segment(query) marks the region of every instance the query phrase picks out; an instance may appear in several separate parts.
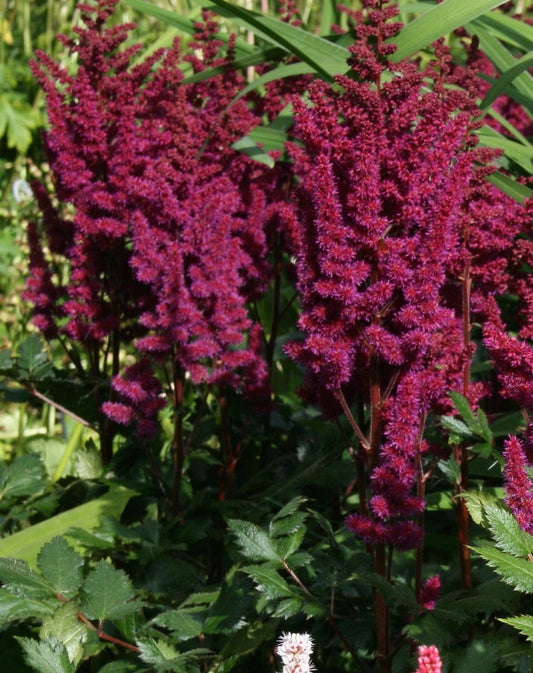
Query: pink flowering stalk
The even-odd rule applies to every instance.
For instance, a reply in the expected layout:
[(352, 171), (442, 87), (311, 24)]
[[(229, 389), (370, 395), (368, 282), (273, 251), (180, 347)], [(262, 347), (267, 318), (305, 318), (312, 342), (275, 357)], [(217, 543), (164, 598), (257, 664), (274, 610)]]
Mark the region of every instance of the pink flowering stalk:
[[(422, 73), (414, 63), (390, 63), (394, 45), (386, 41), (398, 32), (397, 8), (379, 0), (366, 0), (363, 12), (355, 12), (357, 42), (350, 48), (352, 75), (336, 77), (335, 87), (317, 80), (310, 88), (309, 101), (295, 100), (296, 135), (301, 144), (291, 147), (299, 182), (297, 210), (285, 213), (295, 256), (302, 312), (299, 322), (303, 341), (287, 345), (287, 353), (306, 367), (308, 374), (304, 395), (334, 413), (345, 412), (359, 441), (357, 468), (360, 509), (347, 517), (346, 524), (372, 551), (376, 572), (388, 577), (390, 557), (386, 548), (421, 550), (426, 456), (429, 449), (422, 435), (427, 416), (447, 409), (447, 391), (459, 390), (475, 403), (482, 390), (470, 385), (469, 364), (474, 348), (470, 336), (472, 318), (493, 312), (495, 295), (502, 286), (501, 250), (508, 251), (516, 229), (504, 234), (516, 208), (485, 181), (494, 153), (476, 147), (474, 131), (478, 126), (474, 80), (470, 71), (459, 81), (449, 72), (449, 56), (442, 44), (436, 45), (436, 60)], [(376, 592), (378, 644), (383, 671), (389, 670), (389, 640), (386, 605)], [(458, 515), (465, 587), (469, 585), (467, 512), (463, 506)], [(467, 488), (467, 461), (462, 448), (455, 453), (462, 470), (462, 488)], [(417, 563), (416, 595), (420, 599), (421, 573)], [(352, 408), (365, 411), (354, 417)], [(493, 273), (482, 272), (487, 264)]]
[(505, 461), (504, 474), (506, 496), (505, 501), (513, 513), (521, 528), (527, 532), (533, 535), (533, 484), (527, 472), (527, 466), (531, 464), (521, 443), (516, 436), (511, 436), (505, 443), (504, 457)]
[[(34, 320), (48, 337), (58, 337), (69, 351), (69, 341), (85, 351), (93, 381), (114, 377), (108, 400), (101, 385), (95, 385), (96, 404), (104, 412), (100, 426), (104, 459), (110, 460), (114, 425), (136, 423), (139, 436), (149, 438), (156, 430), (161, 391), (154, 382), (154, 370), (163, 370), (174, 407), (180, 408), (186, 375), (192, 382), (231, 386), (247, 394), (264, 396), (268, 370), (262, 357), (261, 328), (248, 316), (248, 302), (260, 296), (270, 282), (266, 230), (276, 208), (266, 203), (266, 193), (275, 189), (275, 177), (267, 177), (264, 169), (230, 147), (258, 123), (258, 118), (243, 99), (226, 109), (244, 83), (241, 76), (229, 67), (219, 76), (184, 85), (179, 42), (132, 66), (141, 46), (122, 49), (131, 25), (107, 26), (118, 0), (101, 0), (96, 7), (80, 4), (85, 27), (75, 29), (76, 39), (58, 38), (77, 57), (78, 69), (73, 76), (40, 51), (32, 68), (46, 95), (50, 128), (44, 136), (58, 200), (70, 206), (71, 216), (64, 218), (40, 185), (33, 186), (43, 213), (43, 227), (30, 226), (31, 272), (26, 296), (34, 305)], [(220, 56), (221, 41), (214, 39), (217, 24), (205, 13), (190, 54), (185, 56), (197, 74), (206, 67), (229, 65), (234, 50), (230, 39), (227, 56)], [(140, 362), (121, 374), (120, 351), (125, 345), (135, 348)], [(56, 272), (68, 261), (68, 275)], [(42, 252), (47, 244), (49, 257)]]
[(437, 647), (433, 645), (425, 646), (423, 645), (418, 647), (418, 666), (415, 673), (441, 673), (442, 668), (442, 664), (439, 651)]
[(284, 633), (280, 638), (276, 648), (276, 652), (282, 660), (283, 666), (282, 673), (310, 673), (314, 670), (310, 659), (313, 649), (313, 642), (311, 636), (306, 633), (301, 634), (293, 633)]

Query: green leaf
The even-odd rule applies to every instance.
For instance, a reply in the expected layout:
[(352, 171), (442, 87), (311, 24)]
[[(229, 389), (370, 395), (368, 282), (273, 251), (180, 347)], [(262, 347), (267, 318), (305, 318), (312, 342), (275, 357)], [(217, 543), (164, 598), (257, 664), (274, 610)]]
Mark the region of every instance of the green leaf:
[(279, 554), (273, 542), (265, 532), (254, 524), (250, 522), (234, 519), (228, 521), (228, 527), (235, 536), (242, 553), (247, 558), (252, 561), (278, 561), (281, 563), (282, 559)]
[(19, 456), (9, 466), (4, 476), (5, 480), (0, 492), (0, 499), (7, 497), (22, 496), (33, 495), (42, 491), (45, 484), (45, 470), (40, 456), (33, 454)]
[(494, 537), (495, 543), (498, 548), (507, 553), (519, 557), (526, 557), (533, 552), (533, 536), (522, 530), (513, 515), (499, 503), (485, 504), (484, 511), (490, 529)]
[(299, 528), (292, 534), (276, 538), (276, 547), (279, 554), (284, 560), (288, 559), (298, 550), (302, 543), (306, 532), (306, 527), (304, 526)]
[(44, 345), (42, 340), (36, 335), (32, 333), (25, 341), (21, 343), (18, 349), (17, 367), (30, 379), (41, 378), (50, 372), (52, 368), (52, 364), (49, 360), (47, 354), (43, 351)]
[(533, 190), (532, 190), (524, 185), (518, 183), (512, 178), (497, 171), (487, 177), (487, 180), (492, 184), (519, 203), (521, 203), (533, 196)]
[(4, 588), (22, 597), (36, 599), (48, 598), (55, 595), (53, 588), (43, 577), (30, 568), (26, 562), (17, 559), (9, 558), (0, 558), (0, 581)]
[(4, 625), (13, 621), (22, 621), (28, 619), (39, 619), (51, 614), (57, 603), (56, 599), (50, 595), (47, 600), (39, 600), (18, 596), (2, 586), (0, 589), (0, 620)]
[(334, 75), (348, 72), (347, 60), (350, 54), (346, 48), (324, 39), (302, 29), (222, 0), (212, 0), (210, 7), (223, 16), (238, 20), (246, 27), (264, 39), (296, 56), (309, 65), (319, 74), (330, 81)]
[(528, 52), (528, 53), (516, 61), (515, 65), (504, 71), (498, 79), (488, 91), (480, 104), (480, 108), (484, 110), (492, 104), (500, 94), (504, 93), (509, 84), (519, 75), (533, 66), (533, 52)]
[(174, 638), (179, 641), (182, 641), (197, 637), (203, 632), (203, 621), (182, 609), (177, 609), (164, 612), (156, 616), (152, 622), (171, 631)]
[(476, 419), (475, 415), (466, 397), (459, 393), (451, 390), (449, 394), (453, 402), (455, 407), (463, 419), (468, 423), (474, 423)]
[(69, 659), (74, 662), (79, 663), (83, 657), (84, 651), (83, 645), (87, 638), (89, 628), (78, 619), (76, 604), (70, 603), (64, 603), (57, 608), (55, 612), (44, 619), (39, 634), (42, 639), (52, 638), (62, 643), (66, 649)]
[(512, 626), (515, 628), (531, 642), (533, 642), (533, 616), (529, 615), (521, 615), (516, 617), (506, 618), (497, 618), (502, 622)]
[(31, 566), (36, 567), (37, 556), (44, 544), (55, 537), (67, 534), (70, 528), (79, 526), (90, 531), (95, 529), (99, 524), (103, 514), (119, 517), (128, 501), (136, 492), (123, 487), (113, 485), (106, 494), (94, 500), (61, 513), (53, 517), (0, 540), (0, 556), (22, 559), (28, 562)]
[(294, 616), (302, 611), (302, 601), (297, 598), (290, 598), (281, 600), (275, 608), (272, 614), (273, 616), (278, 618), (287, 619)]
[(454, 673), (471, 673), (475, 670), (485, 673), (492, 673), (498, 670), (499, 662), (499, 657), (501, 649), (500, 643), (493, 642), (493, 643), (478, 639), (469, 643), (460, 659), (454, 668)]
[(53, 638), (48, 638), (41, 642), (28, 638), (17, 638), (24, 652), (24, 658), (27, 663), (39, 673), (74, 673), (76, 668), (74, 663), (70, 661), (66, 648), (62, 643)]
[(492, 9), (503, 4), (506, 0), (462, 0), (445, 0), (410, 23), (401, 30), (399, 35), (392, 37), (391, 42), (397, 43), (397, 50), (391, 57), (393, 61), (397, 62), (412, 55), (441, 37), (448, 34)]
[(294, 593), (290, 586), (279, 574), (275, 569), (268, 565), (264, 564), (262, 565), (246, 566), (241, 569), (248, 574), (256, 584), (259, 591), (268, 599), (275, 599), (289, 597), (293, 597)]
[(473, 549), (483, 558), (487, 561), (488, 565), (493, 568), (502, 578), (504, 582), (512, 586), (518, 591), (528, 593), (533, 593), (533, 563), (528, 560), (517, 558), (499, 550), (491, 547), (474, 547)]
[(533, 27), (524, 21), (517, 20), (514, 16), (499, 13), (491, 12), (479, 17), (472, 22), (473, 26), (476, 32), (481, 27), (489, 32), (494, 37), (518, 49), (523, 52), (527, 52), (533, 50)]
[(44, 545), (38, 557), (37, 562), (39, 568), (43, 576), (54, 588), (57, 593), (61, 594), (64, 598), (68, 599), (74, 596), (82, 583), (82, 577), (81, 568), (83, 564), (83, 558), (69, 546), (64, 538), (56, 537)]
[(527, 146), (514, 140), (507, 138), (496, 131), (485, 126), (477, 132), (481, 145), (496, 149), (501, 149), (509, 159), (513, 161), (527, 171), (533, 174), (533, 164), (532, 160), (533, 150), (533, 146), (529, 145)]
[(117, 569), (104, 561), (100, 561), (87, 577), (82, 586), (80, 606), (83, 613), (90, 619), (104, 620), (123, 617), (139, 610), (141, 606), (140, 602), (134, 599), (135, 595), (132, 583), (124, 571)]
[(447, 430), (453, 435), (457, 435), (460, 439), (461, 438), (467, 439), (472, 438), (472, 432), (470, 428), (462, 421), (456, 417), (448, 416), (441, 416), (440, 421), (443, 427)]

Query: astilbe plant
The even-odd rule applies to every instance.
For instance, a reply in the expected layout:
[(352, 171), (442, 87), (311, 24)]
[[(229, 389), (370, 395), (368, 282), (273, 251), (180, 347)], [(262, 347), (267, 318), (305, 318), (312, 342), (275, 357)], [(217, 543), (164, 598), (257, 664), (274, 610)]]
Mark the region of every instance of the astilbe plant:
[[(497, 312), (494, 297), (502, 283), (501, 255), (509, 250), (517, 228), (510, 226), (517, 209), (485, 181), (494, 153), (476, 147), (475, 130), (479, 125), (473, 72), (468, 71), (459, 79), (450, 74), (448, 54), (442, 44), (436, 44), (436, 60), (422, 73), (415, 63), (392, 63), (389, 58), (396, 48), (390, 41), (401, 27), (392, 21), (398, 9), (379, 0), (365, 0), (363, 11), (354, 13), (357, 41), (351, 48), (351, 75), (335, 77), (335, 86), (316, 81), (310, 88), (309, 103), (299, 99), (294, 102), (297, 144), (291, 150), (299, 180), (297, 209), (285, 212), (296, 261), (302, 311), (299, 324), (304, 340), (287, 346), (288, 353), (308, 369), (305, 397), (322, 403), (330, 413), (345, 412), (358, 439), (357, 464), (359, 511), (348, 516), (346, 526), (365, 542), (374, 559), (376, 572), (390, 578), (392, 549), (417, 549), (416, 596), (421, 599), (424, 488), (433, 463), (423, 436), (427, 415), (446, 408), (448, 390), (459, 390), (475, 404), (483, 391), (470, 383), (470, 362), (474, 349), (470, 336), (472, 315), (481, 316)], [(376, 615), (380, 671), (389, 671), (391, 658), (386, 604), (376, 591)], [(465, 587), (470, 583), (466, 544), (468, 515), (461, 504), (458, 515)], [(460, 446), (455, 453), (462, 470), (461, 489), (467, 486), (467, 459)], [(365, 413), (353, 414), (349, 402)]]
[[(42, 226), (30, 225), (30, 275), (26, 296), (34, 305), (34, 321), (47, 337), (58, 338), (73, 357), (78, 347), (85, 351), (93, 381), (112, 376), (110, 398), (95, 384), (96, 405), (104, 411), (100, 427), (104, 460), (111, 458), (114, 425), (136, 422), (138, 434), (147, 440), (157, 431), (157, 413), (166, 403), (153, 366), (165, 372), (164, 380), (177, 408), (181, 405), (185, 375), (195, 383), (229, 385), (248, 393), (264, 394), (268, 371), (261, 353), (260, 327), (248, 315), (247, 302), (261, 293), (269, 283), (270, 268), (266, 260), (266, 225), (273, 212), (266, 207), (264, 190), (270, 186), (260, 167), (230, 148), (232, 143), (258, 124), (253, 111), (242, 99), (227, 107), (243, 84), (241, 76), (230, 68), (233, 50), (231, 39), (226, 56), (221, 54), (214, 21), (205, 13), (187, 59), (198, 73), (205, 67), (229, 65), (223, 73), (203, 81), (184, 85), (179, 41), (132, 66), (141, 46), (121, 48), (132, 25), (107, 26), (117, 0), (101, 0), (96, 6), (80, 5), (85, 27), (75, 28), (76, 38), (59, 37), (68, 51), (77, 56), (78, 66), (73, 76), (41, 51), (32, 69), (45, 92), (50, 126), (44, 137), (58, 201), (69, 206), (70, 215), (63, 215), (41, 185), (33, 185), (43, 214)], [(121, 372), (121, 350), (125, 346), (134, 347), (138, 362)], [(67, 276), (59, 267), (67, 262)]]

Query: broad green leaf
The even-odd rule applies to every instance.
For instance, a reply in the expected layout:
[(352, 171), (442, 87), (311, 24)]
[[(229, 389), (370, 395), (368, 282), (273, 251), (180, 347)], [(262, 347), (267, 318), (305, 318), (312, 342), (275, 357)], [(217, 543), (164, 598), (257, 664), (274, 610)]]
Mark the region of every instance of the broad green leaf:
[(81, 585), (82, 579), (82, 575), (81, 568), (83, 564), (83, 558), (69, 546), (64, 538), (60, 537), (56, 537), (49, 542), (45, 544), (39, 554), (37, 561), (38, 566), (43, 576), (54, 588), (57, 593), (61, 594), (64, 598), (68, 599), (74, 596)]
[(474, 549), (502, 578), (504, 582), (512, 586), (518, 591), (528, 593), (533, 593), (533, 564), (528, 560), (512, 556), (495, 548), (489, 547), (475, 547)]
[(295, 533), (306, 526), (304, 524), (307, 517), (307, 513), (298, 511), (281, 518), (278, 514), (271, 522), (269, 528), (270, 535), (273, 537), (278, 537)]
[(485, 504), (484, 511), (490, 529), (493, 535), (496, 546), (504, 552), (519, 557), (526, 557), (533, 552), (533, 536), (522, 530), (513, 515), (499, 503)]
[(38, 641), (28, 638), (17, 638), (23, 650), (26, 663), (39, 673), (75, 673), (76, 666), (70, 660), (65, 646), (54, 638), (48, 638), (43, 641)]
[(242, 570), (248, 574), (256, 584), (259, 591), (268, 599), (274, 599), (294, 596), (294, 592), (285, 580), (279, 574), (275, 569), (268, 565), (264, 564), (262, 565), (244, 566)]
[(317, 36), (305, 30), (222, 0), (211, 0), (210, 6), (218, 13), (225, 17), (238, 20), (243, 25), (264, 39), (296, 56), (306, 63), (312, 66), (315, 71), (327, 79), (332, 79), (334, 75), (344, 73), (349, 69), (347, 63), (349, 53), (346, 48)]
[(0, 558), (0, 581), (3, 587), (17, 595), (23, 597), (38, 599), (48, 598), (55, 595), (53, 588), (42, 576), (30, 568), (26, 562), (21, 560), (10, 558)]
[(36, 567), (37, 556), (43, 545), (55, 537), (67, 534), (69, 529), (78, 526), (90, 531), (96, 529), (103, 515), (119, 517), (128, 501), (136, 492), (121, 486), (113, 485), (106, 494), (94, 500), (56, 515), (45, 521), (39, 523), (0, 540), (0, 557), (12, 557), (26, 561), (31, 567)]
[(130, 662), (122, 660), (123, 661), (116, 661), (108, 663), (98, 670), (98, 673), (138, 673), (139, 669), (137, 664)]
[(43, 621), (39, 634), (42, 639), (53, 638), (62, 643), (66, 649), (70, 660), (79, 664), (85, 651), (83, 645), (87, 638), (88, 631), (88, 627), (78, 619), (76, 604), (70, 603), (64, 603), (59, 606), (53, 615), (47, 616)]
[(264, 150), (264, 149), (255, 142), (250, 135), (244, 137), (232, 144), (232, 148), (254, 160), (266, 165), (270, 168), (274, 168), (275, 162)]
[(300, 526), (294, 533), (276, 538), (275, 542), (277, 551), (281, 557), (285, 560), (289, 559), (299, 548), (301, 545), (305, 536), (306, 530), (306, 526)]
[(199, 654), (206, 654), (207, 650), (194, 650), (181, 654), (169, 643), (161, 639), (157, 640), (151, 639), (142, 639), (137, 642), (137, 646), (139, 647), (141, 660), (155, 667), (156, 672), (170, 671), (177, 673), (189, 673), (191, 669), (190, 667), (191, 659), (193, 659)]
[(277, 551), (273, 542), (269, 537), (266, 532), (259, 528), (253, 523), (236, 519), (228, 520), (228, 527), (235, 536), (240, 547), (242, 554), (248, 559), (252, 561), (283, 561)]
[(529, 615), (521, 615), (516, 617), (506, 618), (497, 618), (502, 622), (512, 626), (515, 628), (531, 642), (533, 642), (533, 616)]
[(408, 57), (422, 49), (441, 37), (446, 35), (492, 9), (503, 4), (507, 0), (448, 0), (444, 0), (403, 28), (399, 35), (392, 37), (391, 42), (397, 44), (397, 49), (391, 58), (396, 62)]
[(276, 606), (272, 614), (274, 618), (275, 617), (283, 619), (287, 619), (297, 614), (302, 611), (302, 607), (303, 605), (301, 600), (297, 598), (288, 598), (280, 601)]
[(100, 561), (87, 577), (82, 586), (80, 606), (82, 611), (88, 618), (101, 620), (119, 618), (138, 611), (142, 604), (136, 599), (132, 583), (124, 571), (115, 568), (104, 561)]

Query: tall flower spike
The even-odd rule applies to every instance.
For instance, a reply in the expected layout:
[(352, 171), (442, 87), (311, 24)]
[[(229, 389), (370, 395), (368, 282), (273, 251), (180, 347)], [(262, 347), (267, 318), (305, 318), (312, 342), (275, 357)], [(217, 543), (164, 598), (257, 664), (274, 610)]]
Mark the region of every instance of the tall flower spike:
[(533, 535), (533, 484), (527, 473), (527, 457), (520, 441), (516, 436), (512, 436), (505, 442), (504, 459), (505, 457), (504, 476), (506, 495), (505, 501), (513, 513), (521, 528), (527, 532)]
[(301, 634), (293, 633), (285, 633), (280, 638), (278, 645), (275, 652), (281, 657), (283, 665), (282, 673), (309, 673), (314, 670), (310, 660), (313, 648), (313, 642), (311, 636), (306, 633)]

